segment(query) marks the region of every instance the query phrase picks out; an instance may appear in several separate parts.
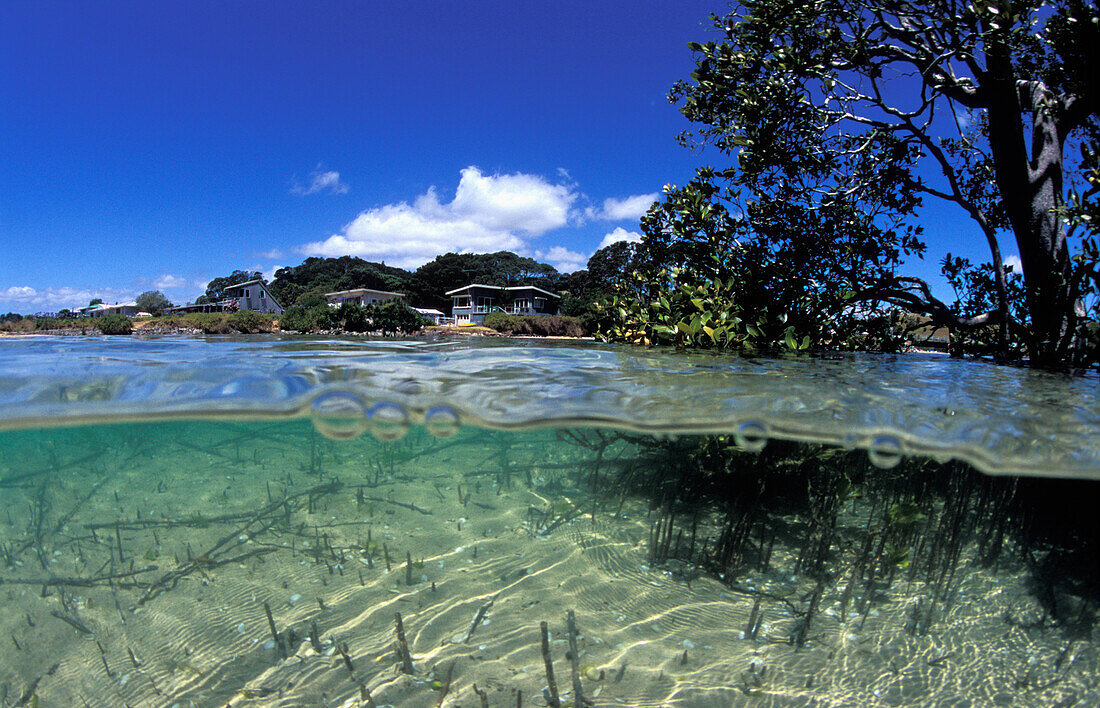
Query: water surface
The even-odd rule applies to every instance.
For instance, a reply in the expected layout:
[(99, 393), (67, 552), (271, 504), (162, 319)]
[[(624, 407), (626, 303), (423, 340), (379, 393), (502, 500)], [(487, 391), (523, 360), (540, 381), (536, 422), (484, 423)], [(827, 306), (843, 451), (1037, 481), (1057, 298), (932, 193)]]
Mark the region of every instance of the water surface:
[[(1093, 705), (1100, 702), (1098, 519), (1100, 503), (1097, 382), (926, 356), (760, 359), (523, 342), (38, 337), (0, 339), (0, 634), (0, 705), (189, 706), (553, 706), (546, 656), (562, 706)], [(400, 613), (408, 656), (400, 649), (394, 620)]]

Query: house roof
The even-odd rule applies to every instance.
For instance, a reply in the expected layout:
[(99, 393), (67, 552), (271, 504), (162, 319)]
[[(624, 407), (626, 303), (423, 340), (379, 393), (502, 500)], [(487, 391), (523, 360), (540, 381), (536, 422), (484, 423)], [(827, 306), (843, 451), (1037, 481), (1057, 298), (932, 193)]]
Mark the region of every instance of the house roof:
[(223, 298), (228, 297), (234, 297), (227, 294), (229, 291), (257, 284), (264, 288), (265, 292), (270, 296), (269, 299), (282, 309), (282, 306), (267, 288), (263, 278), (257, 278), (251, 280), (229, 286), (223, 288)]
[(559, 298), (561, 296), (533, 285), (511, 286), (494, 286), (474, 283), (445, 293), (448, 296), (467, 290), (474, 288), (483, 288), (493, 290), (505, 291), (534, 290), (543, 293), (551, 297)]
[(421, 314), (427, 315), (431, 315), (444, 316), (444, 313), (436, 309), (430, 308), (411, 308), (415, 311)]
[(223, 288), (223, 293), (226, 291), (256, 284), (259, 284), (263, 286), (266, 286), (262, 278), (257, 278), (251, 280), (240, 283), (234, 284)]
[(391, 295), (399, 297), (405, 297), (403, 293), (365, 288), (358, 289), (355, 289), (325, 293), (324, 297), (329, 298), (339, 296), (346, 296), (355, 294), (370, 293), (374, 293), (384, 295)]

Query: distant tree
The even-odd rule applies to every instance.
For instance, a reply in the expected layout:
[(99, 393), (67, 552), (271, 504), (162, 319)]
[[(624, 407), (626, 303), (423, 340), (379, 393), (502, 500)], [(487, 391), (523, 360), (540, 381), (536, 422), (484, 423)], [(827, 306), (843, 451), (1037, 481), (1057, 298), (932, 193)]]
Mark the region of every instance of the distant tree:
[(158, 315), (162, 314), (164, 310), (172, 306), (172, 304), (161, 291), (146, 291), (137, 297), (135, 301), (137, 308), (141, 311), (147, 312), (153, 315)]
[(552, 266), (508, 251), (486, 254), (466, 254), (448, 253), (440, 256), (417, 269), (410, 291), (412, 301), (440, 309), (449, 309), (451, 303), (445, 292), (474, 283), (501, 286), (532, 285), (551, 291), (559, 290), (563, 276)]
[(102, 304), (103, 300), (100, 298), (94, 298), (89, 301), (88, 307), (89, 306), (90, 307), (96, 305)]
[(588, 260), (587, 268), (563, 276), (560, 283), (562, 297), (561, 308), (562, 314), (581, 318), (587, 321), (594, 303), (612, 294), (619, 285), (629, 280), (630, 273), (638, 267), (635, 261), (636, 253), (636, 244), (630, 242), (622, 241), (597, 250)]
[(282, 268), (276, 271), (274, 279), (269, 286), (270, 293), (283, 305), (295, 304), (306, 293), (321, 293), (364, 288), (394, 292), (404, 292), (412, 274), (402, 269), (349, 256), (335, 258), (310, 257), (298, 266)]
[(385, 336), (392, 336), (398, 334), (410, 334), (418, 331), (424, 327), (426, 323), (421, 315), (400, 300), (390, 300), (374, 308), (370, 314), (371, 324), (371, 329), (379, 331)]
[(224, 290), (234, 285), (256, 279), (261, 278), (262, 274), (258, 271), (251, 271), (235, 270), (230, 275), (213, 279), (208, 283), (205, 293), (196, 299), (196, 304), (210, 304), (220, 302), (224, 297)]

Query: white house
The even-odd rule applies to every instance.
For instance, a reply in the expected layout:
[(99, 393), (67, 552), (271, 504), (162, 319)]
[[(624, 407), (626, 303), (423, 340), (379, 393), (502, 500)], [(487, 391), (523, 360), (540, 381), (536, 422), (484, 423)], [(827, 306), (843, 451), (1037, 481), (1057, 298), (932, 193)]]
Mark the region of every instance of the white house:
[(434, 308), (412, 308), (412, 309), (434, 325), (438, 325), (443, 324), (446, 317), (444, 313)]
[(109, 314), (121, 314), (128, 317), (135, 317), (140, 310), (135, 302), (129, 302), (131, 303), (99, 304), (82, 307), (77, 310), (82, 316), (95, 317), (100, 317)]
[(227, 287), (223, 291), (223, 298), (220, 304), (224, 307), (231, 302), (236, 302), (237, 310), (248, 310), (279, 315), (283, 313), (284, 309), (268, 291), (262, 277)]
[(549, 316), (558, 314), (559, 295), (534, 286), (491, 286), (479, 284), (472, 284), (444, 293), (453, 298), (452, 311), (456, 324), (481, 324), (486, 314), (493, 312), (502, 312), (515, 315)]
[(390, 300), (404, 300), (405, 295), (401, 293), (363, 288), (325, 293), (324, 296), (331, 307), (338, 307), (342, 304), (349, 303), (361, 306), (372, 305), (379, 305)]

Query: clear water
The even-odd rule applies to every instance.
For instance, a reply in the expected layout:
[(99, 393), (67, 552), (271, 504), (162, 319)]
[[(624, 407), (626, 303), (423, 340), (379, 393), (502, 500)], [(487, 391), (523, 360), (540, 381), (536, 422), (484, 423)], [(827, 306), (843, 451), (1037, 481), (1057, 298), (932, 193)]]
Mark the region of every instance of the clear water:
[[(542, 621), (561, 705), (700, 706), (759, 705), (1097, 705), (1100, 701), (1097, 613), (1100, 608), (1100, 408), (1097, 382), (921, 356), (775, 360), (669, 354), (605, 347), (486, 342), (380, 342), (274, 339), (4, 338), (0, 348), (0, 705), (90, 706), (476, 706), (553, 705), (542, 645)], [(401, 617), (410, 666), (397, 649), (395, 614)]]

